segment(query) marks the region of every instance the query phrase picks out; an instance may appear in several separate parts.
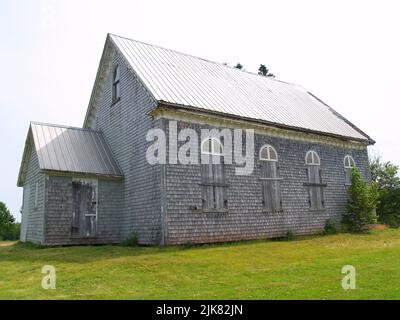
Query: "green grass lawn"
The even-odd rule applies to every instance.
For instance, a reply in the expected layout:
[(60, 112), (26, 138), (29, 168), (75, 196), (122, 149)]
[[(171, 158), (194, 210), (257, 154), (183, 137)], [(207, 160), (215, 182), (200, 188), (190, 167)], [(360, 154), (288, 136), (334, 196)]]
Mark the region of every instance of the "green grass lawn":
[[(42, 248), (16, 243), (0, 242), (0, 299), (396, 299), (400, 298), (400, 230), (389, 229), (384, 231), (374, 231), (370, 234), (362, 235), (351, 235), (347, 234), (310, 238), (298, 241), (262, 241), (188, 248), (176, 247), (161, 248), (155, 247), (140, 247), (136, 248), (117, 246)], [(41, 268), (45, 265), (53, 265), (57, 272), (57, 288), (53, 290), (44, 290), (41, 286)], [(343, 266), (349, 264), (357, 268), (356, 290), (343, 290), (341, 286), (342, 275), (341, 270)]]

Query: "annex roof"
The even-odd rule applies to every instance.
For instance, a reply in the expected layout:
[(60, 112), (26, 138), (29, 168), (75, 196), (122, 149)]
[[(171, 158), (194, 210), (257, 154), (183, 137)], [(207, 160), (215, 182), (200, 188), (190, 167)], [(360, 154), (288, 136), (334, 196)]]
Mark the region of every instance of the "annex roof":
[(28, 136), (18, 180), (18, 186), (22, 185), (27, 168), (27, 163), (29, 155), (28, 149), (30, 148), (32, 141), (38, 157), (39, 166), (40, 170), (83, 174), (113, 176), (120, 177), (122, 173), (115, 160), (112, 153), (101, 132), (93, 130), (57, 125), (32, 122), (29, 129)]

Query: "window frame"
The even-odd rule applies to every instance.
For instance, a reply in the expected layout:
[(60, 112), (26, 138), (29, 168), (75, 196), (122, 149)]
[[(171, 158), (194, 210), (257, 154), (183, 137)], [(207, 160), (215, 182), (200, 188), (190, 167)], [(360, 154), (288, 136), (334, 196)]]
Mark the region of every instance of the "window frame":
[[(346, 188), (350, 186), (351, 186), (352, 182), (351, 179), (352, 181), (351, 175), (352, 177), (352, 169), (356, 167), (356, 164), (354, 159), (351, 155), (347, 154), (344, 158), (343, 160), (345, 179), (345, 184)], [(346, 160), (348, 160), (349, 165), (346, 164)]]
[[(219, 138), (213, 137), (206, 137), (201, 143), (201, 153), (204, 154), (212, 155), (217, 156), (223, 156), (224, 154), (224, 147), (222, 143)], [(208, 141), (212, 142), (211, 143), (211, 152), (207, 151), (203, 151), (203, 148), (204, 144)], [(221, 149), (221, 153), (215, 152), (214, 147), (214, 141), (218, 143), (219, 144)]]
[[(202, 211), (208, 213), (216, 212), (227, 213), (228, 211), (228, 204), (227, 191), (228, 185), (226, 181), (224, 158), (224, 146), (219, 138), (208, 136), (201, 141), (200, 150), (201, 154), (209, 155), (215, 157), (220, 157), (220, 163), (213, 163), (213, 161), (209, 161), (209, 163), (201, 164), (201, 174), (202, 180), (200, 184), (202, 188)], [(212, 151), (208, 151), (203, 150), (204, 146), (206, 142), (210, 143), (209, 148)], [(216, 152), (216, 150), (220, 149), (220, 152)], [(206, 197), (211, 196), (211, 199)]]
[[(354, 158), (350, 155), (345, 155), (343, 162), (344, 168), (347, 169), (351, 169), (356, 167), (356, 164)], [(346, 165), (346, 162), (347, 158), (349, 161), (349, 165), (350, 166)], [(353, 164), (353, 165), (351, 164), (352, 162)]]
[[(305, 161), (307, 180), (303, 185), (308, 188), (308, 196), (309, 210), (318, 212), (326, 210), (326, 205), (324, 195), (324, 188), (327, 187), (327, 184), (323, 183), (322, 178), (321, 164), (321, 160), (319, 154), (314, 150), (309, 150), (306, 154)], [(311, 162), (307, 161), (311, 154)], [(314, 181), (315, 177), (317, 180)]]
[[(113, 104), (120, 100), (121, 93), (120, 82), (120, 68), (119, 64), (116, 64), (114, 67), (113, 71), (112, 86), (112, 104)], [(117, 86), (118, 88), (118, 96), (117, 93)]]
[[(279, 161), (278, 154), (276, 150), (272, 145), (266, 144), (260, 148), (259, 155), (260, 162), (261, 161), (272, 161), (277, 162)], [(262, 155), (264, 149), (267, 149), (267, 158), (263, 158)], [(272, 159), (271, 156), (271, 150), (275, 153), (276, 159)]]
[[(312, 150), (310, 150), (306, 153), (305, 160), (305, 164), (308, 165), (316, 165), (320, 166), (321, 164), (321, 160), (319, 155), (316, 151)], [(312, 161), (311, 163), (308, 162), (308, 158), (311, 153), (311, 157)], [(315, 161), (317, 158), (317, 162)], [(316, 155), (316, 159), (315, 157)]]

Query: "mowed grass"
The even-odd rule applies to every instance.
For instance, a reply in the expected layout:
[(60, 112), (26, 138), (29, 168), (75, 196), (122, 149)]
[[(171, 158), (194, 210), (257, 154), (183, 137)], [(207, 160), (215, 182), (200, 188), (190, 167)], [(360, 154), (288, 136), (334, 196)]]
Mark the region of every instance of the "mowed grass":
[[(396, 299), (400, 298), (400, 230), (389, 229), (362, 235), (343, 234), (331, 236), (324, 236), (289, 242), (281, 241), (261, 241), (187, 248), (181, 247), (141, 247), (103, 246), (79, 247), (42, 248), (16, 243), (0, 243), (0, 299)], [(57, 272), (56, 290), (44, 290), (41, 286), (42, 276), (41, 270), (44, 265), (53, 265)], [(356, 289), (346, 291), (341, 288), (342, 275), (341, 270), (344, 265), (353, 265), (356, 269)]]

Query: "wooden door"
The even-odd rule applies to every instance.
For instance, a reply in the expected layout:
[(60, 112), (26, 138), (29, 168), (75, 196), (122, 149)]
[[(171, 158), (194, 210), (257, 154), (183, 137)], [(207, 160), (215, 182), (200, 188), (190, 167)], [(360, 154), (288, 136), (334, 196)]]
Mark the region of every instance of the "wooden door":
[(96, 235), (97, 227), (97, 180), (81, 179), (77, 179), (73, 181), (73, 205), (72, 228), (72, 236), (77, 237), (93, 237)]

